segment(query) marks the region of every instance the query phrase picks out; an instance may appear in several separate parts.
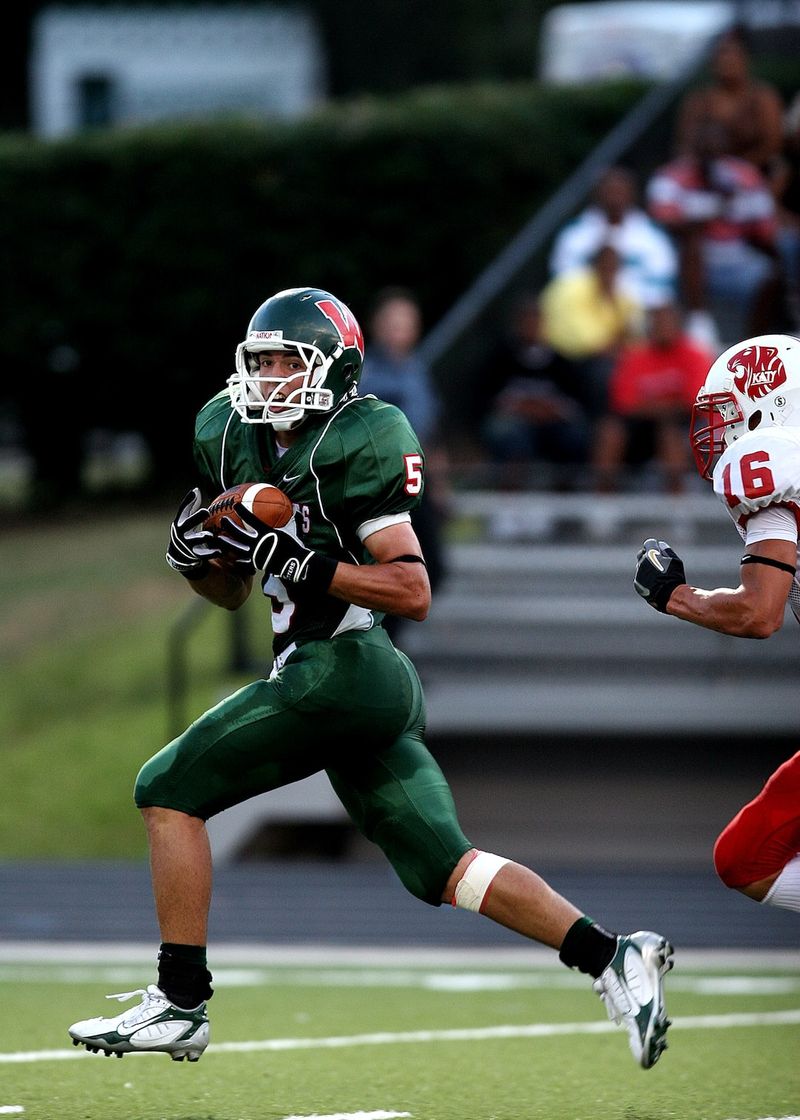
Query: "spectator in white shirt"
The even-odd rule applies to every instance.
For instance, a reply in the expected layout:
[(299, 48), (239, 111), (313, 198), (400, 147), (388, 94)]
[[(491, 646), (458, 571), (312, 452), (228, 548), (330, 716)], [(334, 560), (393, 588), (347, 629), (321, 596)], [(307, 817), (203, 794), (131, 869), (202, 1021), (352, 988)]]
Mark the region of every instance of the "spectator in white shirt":
[(587, 267), (602, 246), (611, 245), (617, 252), (620, 263), (620, 282), (635, 297), (638, 304), (647, 310), (675, 301), (678, 272), (678, 258), (671, 239), (647, 213), (636, 205), (636, 182), (631, 172), (621, 167), (611, 167), (601, 176), (595, 188), (594, 203), (576, 216), (556, 237), (550, 259), (551, 272), (555, 276)]

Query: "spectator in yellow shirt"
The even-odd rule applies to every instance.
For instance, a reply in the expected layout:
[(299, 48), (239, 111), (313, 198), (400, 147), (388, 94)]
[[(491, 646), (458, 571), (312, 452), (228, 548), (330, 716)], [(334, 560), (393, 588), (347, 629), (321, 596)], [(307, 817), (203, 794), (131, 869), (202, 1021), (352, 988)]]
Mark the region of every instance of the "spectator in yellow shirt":
[(616, 355), (621, 345), (642, 333), (643, 311), (636, 298), (619, 283), (619, 256), (613, 247), (605, 244), (597, 251), (589, 266), (563, 274), (551, 280), (541, 292), (540, 303), (544, 338), (556, 352), (577, 366), (586, 383), (589, 408), (595, 418), (606, 412), (607, 384)]

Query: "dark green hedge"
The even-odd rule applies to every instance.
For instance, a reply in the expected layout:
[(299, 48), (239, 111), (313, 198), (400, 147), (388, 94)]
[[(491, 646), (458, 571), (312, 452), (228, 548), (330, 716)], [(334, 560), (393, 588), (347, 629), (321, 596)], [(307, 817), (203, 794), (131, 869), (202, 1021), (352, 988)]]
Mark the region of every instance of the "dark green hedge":
[[(365, 319), (371, 296), (382, 284), (403, 283), (418, 291), (428, 324), (436, 320), (540, 204), (643, 93), (639, 85), (613, 84), (581, 89), (556, 89), (528, 84), (420, 91), (394, 100), (365, 99), (328, 108), (297, 123), (241, 121), (88, 134), (56, 144), (12, 137), (0, 142), (0, 227), (8, 267), (2, 270), (3, 329), (0, 333), (4, 398), (21, 397), (20, 414), (39, 434), (73, 424), (144, 429), (163, 470), (177, 463), (167, 422), (177, 417), (188, 427), (194, 408), (223, 382), (252, 310), (273, 290), (307, 283), (331, 288)], [(78, 350), (80, 371), (47, 378), (47, 349), (64, 342)], [(30, 387), (49, 383), (60, 390), (54, 416), (35, 403)]]

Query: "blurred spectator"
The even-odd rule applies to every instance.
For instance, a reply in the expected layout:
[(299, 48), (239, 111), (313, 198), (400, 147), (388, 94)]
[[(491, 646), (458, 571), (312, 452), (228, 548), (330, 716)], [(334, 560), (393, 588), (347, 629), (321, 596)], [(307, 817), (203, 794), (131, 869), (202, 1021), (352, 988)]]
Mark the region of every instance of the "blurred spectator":
[(680, 251), (682, 298), (687, 308), (687, 331), (709, 349), (721, 351), (726, 339), (746, 333), (754, 335), (771, 330), (781, 287), (776, 246), (776, 208), (769, 186), (755, 165), (725, 154), (728, 134), (720, 123), (710, 120), (698, 120), (688, 141), (690, 150), (657, 170), (648, 185), (648, 199), (651, 215), (674, 234)]
[(637, 188), (633, 173), (623, 167), (612, 167), (603, 174), (596, 185), (593, 204), (580, 213), (556, 236), (550, 260), (551, 272), (556, 276), (588, 266), (599, 249), (606, 244), (613, 246), (619, 255), (621, 281), (645, 308), (659, 305), (676, 298), (677, 255), (669, 237), (636, 202)]
[(785, 116), (783, 159), (780, 178), (776, 191), (778, 210), (777, 241), (785, 276), (786, 290), (787, 329), (800, 331), (800, 92), (793, 100)]
[(679, 154), (690, 154), (698, 124), (712, 120), (724, 128), (727, 139), (725, 154), (753, 163), (770, 183), (778, 169), (783, 142), (783, 104), (780, 94), (771, 84), (755, 80), (751, 73), (751, 56), (745, 33), (742, 29), (732, 28), (720, 37), (711, 57), (711, 84), (688, 93), (679, 110), (676, 140)]
[(642, 309), (639, 302), (621, 280), (619, 255), (611, 245), (603, 245), (594, 255), (588, 265), (555, 277), (541, 290), (542, 338), (562, 357), (576, 364), (578, 376), (582, 379), (582, 394), (591, 419), (606, 413), (608, 378), (618, 349), (621, 345), (642, 332)]
[(646, 338), (624, 348), (613, 369), (609, 386), (609, 414), (599, 422), (592, 458), (597, 488), (604, 491), (617, 489), (624, 466), (655, 462), (662, 486), (670, 492), (680, 492), (691, 466), (686, 436), (692, 405), (715, 355), (702, 348), (685, 334), (680, 313), (676, 305), (666, 305), (649, 311)]
[[(428, 368), (418, 356), (416, 350), (422, 332), (422, 318), (419, 305), (413, 293), (403, 287), (387, 287), (375, 297), (369, 324), (369, 337), (360, 385), (363, 393), (373, 395), (400, 408), (407, 416), (419, 439), (426, 457), (426, 479), (423, 499), (412, 515), (413, 526), (421, 544), (432, 589), (436, 589), (444, 575), (444, 561), (440, 529), (446, 517), (447, 495), (447, 458), (439, 439), (440, 403)], [(384, 625), (395, 640), (401, 621), (388, 615)]]
[(374, 302), (370, 322), (370, 336), (361, 383), (363, 390), (401, 408), (408, 418), (426, 452), (436, 439), (439, 417), (439, 400), (432, 383), (430, 372), (416, 354), (422, 328), (421, 310), (413, 294), (405, 288), (392, 287), (381, 290)]
[(589, 428), (584, 399), (584, 386), (575, 366), (552, 348), (543, 336), (539, 297), (528, 292), (518, 298), (513, 308), (505, 336), (487, 361), (482, 383), (488, 399), (488, 415), (484, 423), (482, 434), (494, 462), (504, 465), (499, 483), (505, 488), (516, 488), (525, 482), (525, 468), (537, 460), (572, 465), (585, 462), (587, 457)]

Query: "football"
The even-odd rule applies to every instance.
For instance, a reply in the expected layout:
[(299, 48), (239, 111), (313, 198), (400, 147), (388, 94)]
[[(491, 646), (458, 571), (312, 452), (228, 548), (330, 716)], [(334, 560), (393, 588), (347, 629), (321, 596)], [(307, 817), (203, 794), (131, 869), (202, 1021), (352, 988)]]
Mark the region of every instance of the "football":
[(204, 528), (217, 532), (222, 529), (221, 520), (225, 515), (238, 522), (239, 518), (234, 511), (234, 506), (240, 503), (268, 527), (283, 527), (290, 521), (293, 511), (292, 502), (284, 492), (268, 483), (244, 483), (226, 490), (209, 504), (209, 514), (204, 523)]

